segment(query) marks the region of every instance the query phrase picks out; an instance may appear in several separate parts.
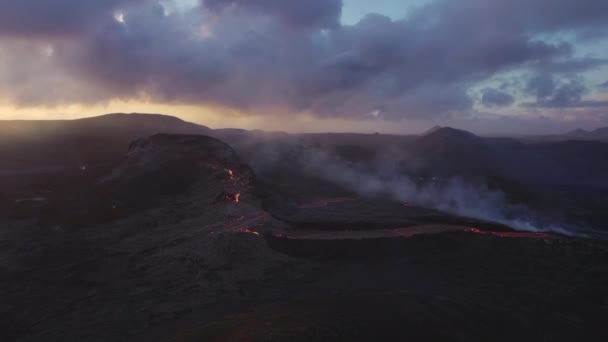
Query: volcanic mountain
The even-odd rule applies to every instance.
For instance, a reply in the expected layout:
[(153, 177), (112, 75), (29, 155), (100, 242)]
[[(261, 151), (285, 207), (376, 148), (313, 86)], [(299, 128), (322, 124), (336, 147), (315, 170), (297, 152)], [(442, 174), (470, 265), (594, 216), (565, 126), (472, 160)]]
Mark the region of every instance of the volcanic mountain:
[[(581, 212), (586, 212), (584, 220), (592, 219), (594, 225), (603, 220), (603, 188), (608, 187), (608, 144), (595, 141), (534, 142), (506, 138), (493, 138), (481, 137), (465, 131), (446, 127), (437, 127), (421, 137), (378, 134), (295, 134), (227, 129), (215, 130), (167, 116), (142, 114), (109, 114), (102, 117), (62, 121), (20, 121), (0, 122), (0, 130), (7, 134), (0, 135), (0, 157), (3, 161), (0, 182), (0, 203), (5, 203), (0, 212), (14, 206), (11, 198), (29, 200), (49, 197), (47, 192), (82, 187), (107, 175), (122, 161), (132, 141), (142, 137), (160, 133), (201, 134), (215, 137), (227, 142), (239, 153), (244, 162), (250, 165), (256, 170), (260, 180), (274, 189), (280, 189), (288, 198), (324, 196), (344, 197), (353, 195), (352, 186), (343, 187), (339, 172), (333, 172), (329, 181), (319, 176), (319, 171), (324, 170), (315, 160), (324, 155), (344, 166), (348, 170), (357, 169), (366, 170), (378, 168), (387, 160), (394, 165), (379, 171), (394, 170), (390, 176), (447, 180), (457, 177), (480, 183), (489, 183), (509, 197), (528, 206), (540, 206), (579, 220)], [(549, 198), (559, 201), (559, 205), (545, 205)], [(588, 208), (593, 208), (593, 215), (588, 214)], [(314, 170), (308, 170), (310, 165), (316, 165)], [(42, 194), (35, 189), (44, 189)]]
[[(606, 293), (608, 246), (602, 239), (570, 237), (550, 232), (520, 232), (503, 225), (429, 208), (385, 194), (361, 192), (353, 187), (365, 182), (373, 189), (379, 180), (366, 178), (378, 167), (407, 178), (407, 170), (385, 167), (386, 158), (426, 158), (431, 171), (449, 168), (450, 172), (493, 171), (502, 155), (509, 162), (522, 163), (521, 151), (537, 159), (543, 173), (560, 160), (577, 162), (561, 167), (570, 174), (600, 172), (568, 170), (568, 166), (600, 165), (605, 146), (595, 142), (594, 158), (576, 158), (591, 145), (529, 145), (512, 139), (489, 139), (446, 127), (422, 137), (371, 135), (287, 135), (229, 131), (230, 142), (199, 134), (155, 134), (139, 138), (138, 128), (100, 129), (93, 140), (103, 147), (117, 137), (117, 144), (101, 153), (68, 143), (81, 133), (72, 131), (11, 141), (29, 146), (27, 163), (20, 164), (17, 173), (6, 169), (0, 202), (0, 340), (7, 341), (87, 340), (212, 341), (375, 340), (440, 339), (446, 336), (460, 336), (462, 340), (572, 340), (584, 333), (605, 340)], [(133, 120), (151, 120), (154, 130), (163, 129), (164, 118), (136, 115)], [(207, 130), (169, 119), (170, 127), (187, 130)], [(52, 159), (44, 153), (66, 147), (68, 157)], [(586, 217), (596, 208), (584, 204)], [(509, 174), (526, 167), (517, 165)], [(440, 160), (447, 157), (455, 166)], [(476, 166), (470, 169), (463, 159)]]
[(444, 127), (442, 127), (438, 125), (434, 126), (423, 133), (422, 135), (427, 135), (435, 132), (443, 128)]
[(490, 148), (483, 139), (469, 132), (448, 127), (442, 127), (422, 136), (413, 143), (414, 148), (412, 150), (416, 158), (423, 161), (424, 168), (428, 170), (432, 170), (443, 175), (449, 175), (469, 173), (473, 173), (477, 174), (485, 172), (488, 166), (488, 162), (490, 157)]
[(124, 159), (109, 172), (91, 179), (86, 170), (82, 170), (81, 181), (77, 187), (62, 186), (51, 197), (49, 207), (43, 209), (43, 219), (70, 225), (99, 223), (133, 214), (134, 212), (154, 206), (162, 206), (167, 199), (179, 197), (203, 205), (209, 205), (225, 201), (236, 201), (249, 195), (253, 180), (253, 173), (249, 167), (241, 162), (233, 149), (221, 141), (211, 137), (196, 135), (178, 135), (158, 134), (150, 137), (139, 139), (132, 143)]
[(110, 114), (102, 116), (75, 120), (25, 121), (0, 121), (0, 157), (3, 161), (5, 169), (12, 169), (17, 171), (21, 168), (26, 168), (30, 171), (39, 168), (49, 169), (68, 168), (77, 168), (81, 166), (93, 167), (114, 161), (123, 156), (129, 144), (136, 139), (159, 133), (186, 134), (210, 134), (211, 130), (207, 127), (193, 124), (171, 116), (148, 114)]

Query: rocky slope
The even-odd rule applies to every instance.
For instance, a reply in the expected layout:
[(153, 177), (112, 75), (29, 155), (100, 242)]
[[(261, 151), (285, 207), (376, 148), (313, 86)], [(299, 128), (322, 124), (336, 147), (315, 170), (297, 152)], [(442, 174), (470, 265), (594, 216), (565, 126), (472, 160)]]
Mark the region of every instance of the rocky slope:
[[(478, 339), (537, 341), (569, 341), (585, 332), (586, 340), (606, 341), (603, 319), (607, 315), (608, 245), (600, 239), (571, 238), (553, 234), (522, 234), (500, 225), (455, 216), (384, 198), (367, 198), (351, 193), (336, 195), (340, 191), (302, 176), (289, 168), (276, 187), (272, 177), (260, 180), (232, 147), (219, 140), (205, 136), (161, 134), (135, 140), (124, 156), (106, 168), (84, 169), (64, 176), (48, 194), (49, 183), (31, 184), (30, 194), (46, 199), (17, 202), (30, 209), (21, 215), (0, 217), (0, 339), (4, 341), (134, 341), (185, 341), (194, 340), (217, 341), (369, 340), (373, 339), (442, 338), (456, 341)], [(15, 203), (14, 193), (6, 192), (7, 202)]]

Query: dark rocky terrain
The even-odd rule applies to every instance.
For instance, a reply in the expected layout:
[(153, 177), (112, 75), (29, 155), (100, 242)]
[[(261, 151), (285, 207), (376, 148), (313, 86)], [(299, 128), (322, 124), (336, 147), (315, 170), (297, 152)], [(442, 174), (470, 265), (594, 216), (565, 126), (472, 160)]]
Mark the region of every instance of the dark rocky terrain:
[[(27, 124), (30, 133), (2, 141), (1, 155), (13, 161), (1, 171), (0, 252), (0, 339), (4, 341), (354, 341), (425, 339), (453, 341), (489, 340), (568, 341), (582, 337), (587, 341), (605, 341), (608, 337), (603, 323), (608, 312), (608, 242), (586, 230), (584, 238), (557, 233), (516, 231), (507, 224), (424, 206), (414, 198), (400, 200), (396, 182), (378, 189), (375, 181), (405, 177), (424, 190), (429, 182), (441, 188), (448, 177), (458, 176), (473, 184), (484, 183), (507, 194), (508, 203), (528, 204), (532, 211), (548, 215), (556, 206), (565, 213), (564, 223), (579, 219), (600, 232), (605, 222), (605, 144), (596, 142), (526, 143), (511, 139), (491, 139), (452, 129), (437, 129), (421, 137), (370, 135), (298, 135), (230, 130), (214, 131), (165, 117), (113, 116), (68, 124), (51, 123), (52, 131), (41, 123)], [(114, 129), (123, 120), (133, 120), (125, 130)], [(86, 136), (90, 144), (79, 144), (78, 133)], [(352, 184), (370, 184), (363, 191)]]

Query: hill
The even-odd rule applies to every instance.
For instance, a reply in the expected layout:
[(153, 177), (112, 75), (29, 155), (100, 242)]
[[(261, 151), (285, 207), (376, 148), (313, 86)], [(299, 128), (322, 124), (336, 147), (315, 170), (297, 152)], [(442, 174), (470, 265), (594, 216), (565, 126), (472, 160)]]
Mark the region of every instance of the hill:
[(22, 168), (34, 169), (93, 167), (97, 165), (115, 161), (124, 154), (131, 142), (139, 138), (159, 133), (182, 134), (208, 134), (212, 131), (207, 127), (193, 124), (171, 116), (148, 114), (109, 114), (103, 116), (74, 120), (60, 120), (46, 121), (42, 120), (26, 121), (0, 121), (0, 159), (4, 161), (6, 169), (18, 170)]

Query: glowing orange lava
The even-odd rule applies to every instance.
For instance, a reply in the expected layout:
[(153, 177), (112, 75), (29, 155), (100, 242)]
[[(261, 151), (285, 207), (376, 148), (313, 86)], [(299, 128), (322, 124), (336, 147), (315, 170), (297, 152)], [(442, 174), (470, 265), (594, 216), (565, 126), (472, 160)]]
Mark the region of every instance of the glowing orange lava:
[(261, 234), (259, 232), (251, 230), (252, 229), (246, 229), (245, 228), (244, 233), (252, 234), (253, 235), (260, 236)]
[(294, 240), (340, 240), (372, 238), (391, 238), (395, 237), (402, 238), (411, 238), (418, 235), (437, 234), (447, 232), (453, 232), (457, 231), (508, 238), (518, 238), (539, 239), (550, 238), (552, 234), (544, 233), (522, 232), (505, 232), (483, 231), (479, 229), (465, 226), (433, 224), (423, 225), (400, 228), (376, 230), (358, 231), (344, 231), (322, 232), (300, 235), (287, 235), (279, 234), (274, 236), (278, 238)]
[(253, 216), (243, 216), (235, 217), (222, 224), (215, 226), (210, 229), (212, 233), (219, 232), (246, 233), (256, 235), (261, 235), (258, 231), (252, 230), (251, 226), (252, 227), (264, 227), (267, 218), (269, 214), (261, 209), (258, 214)]
[(234, 172), (232, 170), (228, 169), (224, 169), (228, 174), (231, 180), (232, 179), (234, 178)]
[(232, 202), (239, 203), (240, 201), (241, 194), (239, 193), (238, 193), (234, 195), (225, 195), (225, 197), (224, 197), (226, 201), (230, 201)]

